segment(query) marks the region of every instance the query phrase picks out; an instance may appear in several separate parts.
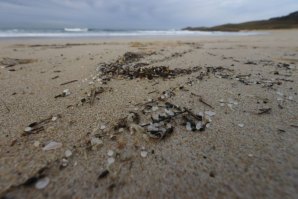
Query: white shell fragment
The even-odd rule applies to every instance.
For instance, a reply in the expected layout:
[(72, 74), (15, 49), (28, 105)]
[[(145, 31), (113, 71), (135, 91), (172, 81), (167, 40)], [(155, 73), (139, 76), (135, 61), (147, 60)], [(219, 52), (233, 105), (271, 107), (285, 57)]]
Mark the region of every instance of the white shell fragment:
[(34, 129), (30, 127), (26, 127), (24, 130), (24, 132), (28, 133), (32, 131)]
[(112, 157), (114, 155), (114, 151), (112, 150), (108, 150), (108, 153), (107, 153), (109, 157)]
[(65, 157), (68, 158), (72, 156), (72, 151), (68, 149), (65, 151)]
[(66, 167), (68, 166), (69, 161), (67, 159), (63, 158), (61, 162), (61, 166)]
[(102, 130), (103, 130), (107, 127), (105, 125), (101, 125), (100, 128)]
[(58, 118), (59, 117), (53, 116), (52, 119), (52, 121), (56, 121)]
[(67, 96), (71, 94), (69, 90), (70, 89), (65, 89), (63, 92), (64, 96)]
[(244, 126), (244, 124), (243, 125), (242, 123), (237, 125), (241, 128), (245, 127)]
[(47, 187), (50, 181), (51, 180), (47, 177), (40, 179), (36, 182), (35, 187), (35, 188), (41, 190), (39, 189), (43, 189)]
[(165, 109), (165, 113), (170, 116), (174, 116), (175, 115), (173, 111), (171, 110)]
[(141, 152), (141, 157), (146, 158), (148, 154), (148, 152), (143, 150)]
[(211, 111), (205, 111), (205, 114), (211, 117), (215, 115), (216, 115), (216, 113)]
[(202, 122), (197, 122), (196, 127), (197, 130), (200, 130), (201, 129), (203, 125), (202, 126)]
[(186, 128), (188, 131), (192, 131), (191, 123), (189, 122), (186, 123)]
[(53, 150), (57, 149), (62, 147), (62, 143), (57, 142), (53, 141), (49, 143), (43, 148), (44, 151)]

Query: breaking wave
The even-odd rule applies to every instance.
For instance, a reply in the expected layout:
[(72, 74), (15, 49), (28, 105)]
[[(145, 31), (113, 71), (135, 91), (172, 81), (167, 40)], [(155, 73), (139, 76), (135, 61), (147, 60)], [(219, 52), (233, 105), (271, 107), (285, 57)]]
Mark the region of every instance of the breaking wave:
[(27, 38), (50, 37), (109, 37), (138, 37), (138, 36), (142, 37), (163, 36), (246, 36), (253, 35), (266, 34), (268, 33), (254, 32), (209, 32), (195, 31), (173, 30), (105, 30), (82, 28), (66, 28), (62, 29), (0, 29), (0, 38), (24, 38), (29, 37)]

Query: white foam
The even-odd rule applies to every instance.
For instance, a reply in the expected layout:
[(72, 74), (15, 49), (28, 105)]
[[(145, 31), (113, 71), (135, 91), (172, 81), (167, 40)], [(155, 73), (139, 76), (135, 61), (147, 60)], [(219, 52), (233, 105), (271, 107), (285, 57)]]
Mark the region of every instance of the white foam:
[(20, 29), (0, 30), (0, 38), (24, 38), (29, 37), (33, 38), (38, 37), (135, 37), (142, 36), (140, 37), (147, 36), (247, 36), (265, 34), (269, 34), (264, 32), (213, 32), (201, 31), (167, 30), (147, 30), (125, 31), (114, 31), (94, 30), (90, 30), (86, 28), (66, 28), (62, 30), (26, 30)]

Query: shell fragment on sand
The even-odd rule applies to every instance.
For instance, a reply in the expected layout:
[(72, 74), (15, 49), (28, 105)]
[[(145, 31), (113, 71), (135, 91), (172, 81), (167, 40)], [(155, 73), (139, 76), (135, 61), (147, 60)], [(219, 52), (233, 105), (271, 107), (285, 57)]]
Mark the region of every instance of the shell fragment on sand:
[(57, 142), (53, 141), (49, 143), (42, 149), (45, 151), (54, 150), (62, 147), (62, 143)]
[(43, 189), (47, 187), (50, 182), (50, 179), (47, 177), (45, 177), (40, 179), (36, 182), (35, 187), (35, 188), (41, 190), (39, 189)]

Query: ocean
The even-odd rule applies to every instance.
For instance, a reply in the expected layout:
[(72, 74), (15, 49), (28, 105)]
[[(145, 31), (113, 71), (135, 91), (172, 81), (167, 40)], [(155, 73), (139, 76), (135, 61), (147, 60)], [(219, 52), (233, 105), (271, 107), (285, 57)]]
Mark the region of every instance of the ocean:
[(0, 38), (39, 38), (46, 37), (44, 38), (50, 37), (48, 38), (55, 37), (95, 37), (140, 37), (161, 36), (245, 36), (263, 34), (259, 32), (211, 32), (195, 31), (173, 30), (102, 30), (98, 29), (78, 28), (65, 28), (63, 29), (0, 29)]

